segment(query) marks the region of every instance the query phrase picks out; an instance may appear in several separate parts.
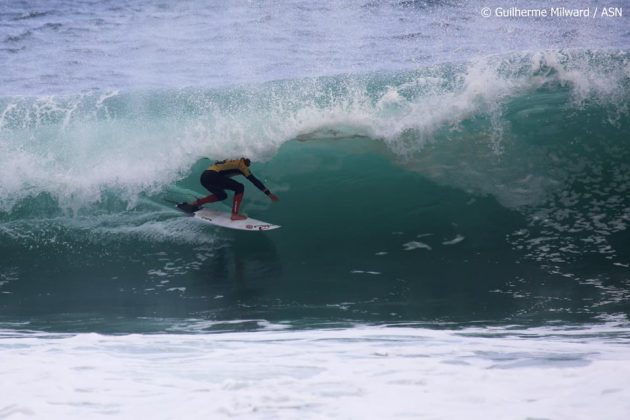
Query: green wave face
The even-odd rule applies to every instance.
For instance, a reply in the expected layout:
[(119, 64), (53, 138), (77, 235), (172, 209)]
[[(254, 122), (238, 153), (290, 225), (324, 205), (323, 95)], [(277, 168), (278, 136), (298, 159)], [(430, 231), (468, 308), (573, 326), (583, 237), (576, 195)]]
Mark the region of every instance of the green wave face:
[[(94, 313), (94, 324), (85, 328), (105, 328), (99, 319), (120, 315), (125, 322), (142, 317), (200, 317), (219, 319), (418, 321), (569, 320), (628, 310), (624, 298), (627, 287), (630, 168), (629, 61), (628, 53), (605, 51), (547, 51), (458, 63), (395, 74), (349, 75), (321, 79), (291, 80), (212, 91), (89, 92), (76, 97), (0, 98), (0, 292), (0, 303), (6, 321), (27, 313), (53, 328), (77, 328), (72, 313)], [(274, 204), (247, 182), (244, 210), (253, 217), (282, 225), (280, 230), (258, 234), (219, 230), (179, 216), (165, 200), (187, 200), (205, 193), (197, 181), (208, 159), (251, 156), (254, 171), (282, 200)]]

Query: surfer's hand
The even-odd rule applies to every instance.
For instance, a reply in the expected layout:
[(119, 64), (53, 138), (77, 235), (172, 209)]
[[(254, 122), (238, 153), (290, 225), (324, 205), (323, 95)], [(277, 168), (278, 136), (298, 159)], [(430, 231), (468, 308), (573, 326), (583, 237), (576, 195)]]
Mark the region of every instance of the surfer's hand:
[(275, 202), (279, 201), (279, 197), (272, 193), (268, 193), (270, 194), (268, 195), (270, 199), (274, 202)]

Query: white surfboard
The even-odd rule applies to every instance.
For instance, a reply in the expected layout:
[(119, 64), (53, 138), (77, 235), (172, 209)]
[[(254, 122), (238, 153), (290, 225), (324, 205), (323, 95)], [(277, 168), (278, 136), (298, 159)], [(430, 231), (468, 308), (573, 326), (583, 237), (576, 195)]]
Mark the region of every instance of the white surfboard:
[(224, 212), (213, 210), (207, 208), (203, 208), (194, 213), (194, 217), (203, 221), (217, 226), (239, 230), (256, 231), (263, 231), (276, 229), (280, 227), (279, 225), (275, 225), (248, 217), (247, 219), (241, 220), (231, 220), (231, 213)]

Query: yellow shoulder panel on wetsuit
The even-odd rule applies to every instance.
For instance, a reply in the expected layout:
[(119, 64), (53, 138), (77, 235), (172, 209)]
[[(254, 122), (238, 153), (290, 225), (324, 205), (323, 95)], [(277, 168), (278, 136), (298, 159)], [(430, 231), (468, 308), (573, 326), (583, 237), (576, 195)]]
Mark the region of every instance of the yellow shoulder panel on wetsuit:
[(243, 159), (234, 159), (232, 160), (227, 160), (215, 162), (215, 163), (207, 168), (209, 170), (218, 172), (239, 171), (245, 176), (247, 177), (251, 175), (251, 173), (248, 167), (245, 163)]

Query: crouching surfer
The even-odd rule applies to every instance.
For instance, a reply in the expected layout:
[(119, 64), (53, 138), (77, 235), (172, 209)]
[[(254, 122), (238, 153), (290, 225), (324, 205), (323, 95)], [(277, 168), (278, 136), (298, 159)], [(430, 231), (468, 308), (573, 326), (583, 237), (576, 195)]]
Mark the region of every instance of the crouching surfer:
[(251, 163), (250, 159), (244, 157), (239, 159), (217, 161), (203, 172), (200, 179), (201, 184), (213, 194), (190, 203), (181, 203), (176, 206), (181, 210), (191, 214), (199, 210), (202, 205), (224, 200), (228, 197), (225, 190), (233, 190), (234, 194), (231, 217), (232, 220), (244, 220), (248, 217), (239, 213), (240, 206), (244, 195), (244, 185), (231, 178), (236, 175), (243, 175), (259, 189), (265, 193), (272, 201), (276, 202), (280, 199), (268, 190), (262, 182), (253, 175), (249, 168)]

